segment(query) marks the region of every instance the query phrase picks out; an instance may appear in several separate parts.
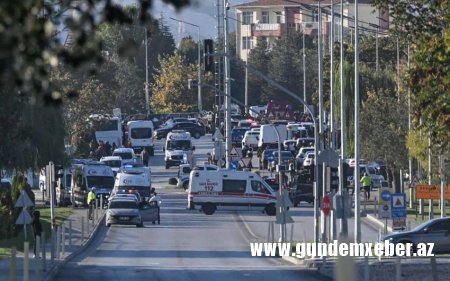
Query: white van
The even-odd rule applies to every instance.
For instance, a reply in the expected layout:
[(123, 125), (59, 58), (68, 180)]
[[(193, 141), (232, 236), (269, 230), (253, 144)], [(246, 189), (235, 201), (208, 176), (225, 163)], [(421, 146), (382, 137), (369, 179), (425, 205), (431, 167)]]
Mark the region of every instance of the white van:
[(127, 123), (128, 133), (128, 137), (132, 147), (136, 154), (139, 154), (145, 148), (150, 156), (154, 156), (154, 147), (153, 140), (152, 135), (153, 137), (154, 126), (152, 121), (146, 120), (138, 120), (134, 121), (130, 121)]
[(192, 158), (193, 152), (195, 148), (192, 144), (191, 138), (191, 134), (189, 132), (182, 130), (174, 130), (169, 132), (167, 136), (165, 145), (163, 149), (165, 152), (165, 168), (168, 169), (172, 166), (177, 166), (181, 164), (186, 164), (192, 162)]
[(265, 149), (266, 146), (271, 145), (277, 145), (278, 143), (278, 139), (277, 134), (275, 130), (277, 130), (280, 136), (281, 142), (282, 144), (287, 138), (287, 130), (286, 125), (278, 124), (277, 125), (273, 124), (265, 124), (260, 126), (260, 133), (258, 141), (258, 147), (264, 149)]
[(140, 194), (141, 198), (145, 198), (147, 201), (150, 197), (151, 183), (148, 176), (145, 172), (134, 169), (121, 169), (117, 175), (115, 180), (113, 192), (112, 193), (112, 197), (116, 193), (120, 191), (126, 191), (131, 193), (136, 191)]
[(276, 203), (277, 199), (275, 191), (258, 175), (254, 173), (246, 171), (223, 170), (213, 171), (197, 171), (193, 170), (190, 175), (190, 180), (188, 192), (188, 208), (193, 209), (197, 206), (200, 206), (202, 211), (207, 215), (211, 215), (215, 212), (217, 208), (239, 210), (249, 210), (254, 209), (264, 211), (267, 215), (274, 216), (276, 213)]
[(81, 206), (87, 206), (87, 194), (93, 187), (97, 188), (95, 192), (98, 199), (102, 196), (105, 203), (109, 196), (114, 185), (114, 175), (111, 167), (95, 161), (86, 161), (81, 164), (74, 164), (72, 170), (72, 185), (71, 202), (74, 207)]
[(215, 165), (211, 164), (205, 164), (196, 165), (193, 169), (190, 164), (183, 164), (179, 165), (179, 169), (177, 183), (177, 187), (186, 189), (187, 190), (189, 186), (189, 182), (190, 172), (193, 170), (204, 170), (215, 171), (219, 170), (219, 167)]

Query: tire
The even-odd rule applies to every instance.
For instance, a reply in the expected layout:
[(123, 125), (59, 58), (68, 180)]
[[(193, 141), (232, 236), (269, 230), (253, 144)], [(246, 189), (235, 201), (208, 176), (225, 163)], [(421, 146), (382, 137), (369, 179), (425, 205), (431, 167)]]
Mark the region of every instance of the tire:
[(112, 224), (108, 223), (107, 222), (106, 227), (111, 227), (111, 225)]
[(275, 216), (276, 214), (276, 209), (274, 204), (270, 204), (266, 206), (265, 209), (265, 213), (269, 216)]
[(183, 181), (182, 187), (185, 189), (183, 190), (187, 190), (189, 187), (189, 181), (185, 181), (184, 183)]
[(195, 139), (199, 139), (201, 136), (202, 135), (198, 132), (195, 132), (193, 136), (194, 136)]
[(210, 203), (207, 203), (202, 206), (202, 211), (203, 209), (204, 214), (209, 215), (213, 215), (216, 210), (216, 206), (214, 204)]

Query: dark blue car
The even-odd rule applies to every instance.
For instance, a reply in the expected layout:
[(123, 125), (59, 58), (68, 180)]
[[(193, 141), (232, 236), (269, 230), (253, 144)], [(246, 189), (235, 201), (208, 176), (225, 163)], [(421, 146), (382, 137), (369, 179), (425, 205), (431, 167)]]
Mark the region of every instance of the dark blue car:
[(237, 146), (241, 146), (242, 140), (246, 131), (249, 129), (247, 128), (233, 128), (231, 132), (231, 134), (232, 144)]

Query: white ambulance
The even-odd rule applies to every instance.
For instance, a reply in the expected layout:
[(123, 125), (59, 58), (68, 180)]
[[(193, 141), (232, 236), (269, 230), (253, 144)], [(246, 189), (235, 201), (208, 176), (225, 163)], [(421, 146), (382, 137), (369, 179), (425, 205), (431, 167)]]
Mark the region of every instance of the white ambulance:
[(124, 191), (132, 193), (133, 192), (138, 192), (141, 198), (145, 198), (147, 200), (150, 198), (151, 182), (147, 173), (141, 170), (135, 169), (121, 169), (117, 174), (115, 179), (114, 188), (111, 196), (114, 197), (115, 193)]
[(225, 170), (211, 171), (197, 171), (193, 170), (190, 175), (190, 179), (188, 191), (188, 209), (195, 209), (198, 205), (206, 215), (212, 215), (218, 208), (222, 209), (241, 210), (261, 210), (271, 217), (276, 214), (276, 207), (277, 196), (275, 191), (258, 175), (254, 173), (246, 171)]
[(113, 188), (114, 184), (114, 175), (111, 167), (96, 161), (84, 160), (72, 166), (72, 190), (71, 199), (73, 207), (82, 206), (87, 206), (87, 195), (94, 186), (96, 189), (95, 193), (97, 198), (103, 197), (103, 202), (106, 203)]
[(192, 162), (192, 158), (193, 152), (195, 148), (192, 144), (191, 138), (191, 134), (189, 132), (182, 130), (174, 130), (169, 132), (167, 136), (165, 146), (162, 148), (165, 152), (165, 168), (168, 169), (172, 166), (177, 166), (181, 164), (187, 164)]

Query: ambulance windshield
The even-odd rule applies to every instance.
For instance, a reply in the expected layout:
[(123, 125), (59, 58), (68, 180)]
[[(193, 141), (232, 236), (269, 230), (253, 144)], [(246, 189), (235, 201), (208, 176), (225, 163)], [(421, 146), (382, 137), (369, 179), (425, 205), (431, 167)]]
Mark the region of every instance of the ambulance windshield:
[(191, 141), (189, 140), (169, 140), (167, 144), (167, 150), (189, 150), (191, 147)]

